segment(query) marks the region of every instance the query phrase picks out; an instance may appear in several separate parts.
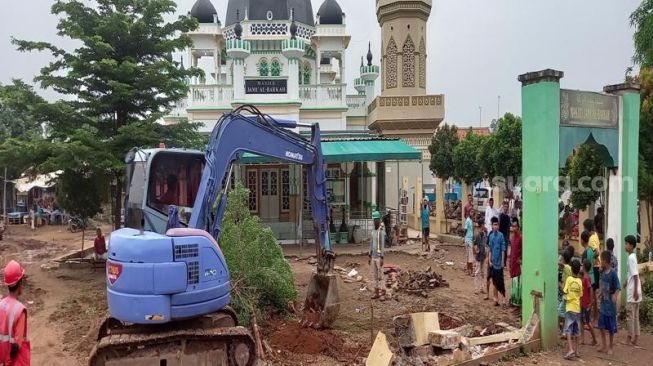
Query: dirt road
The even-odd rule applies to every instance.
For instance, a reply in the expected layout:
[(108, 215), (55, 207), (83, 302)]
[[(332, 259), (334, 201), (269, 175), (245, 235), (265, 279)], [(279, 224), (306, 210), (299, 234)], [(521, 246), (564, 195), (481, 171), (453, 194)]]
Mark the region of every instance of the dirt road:
[[(464, 273), (462, 247), (442, 245), (435, 254), (429, 257), (417, 255), (419, 251), (407, 246), (408, 253), (400, 251), (389, 252), (385, 258), (386, 264), (394, 264), (405, 270), (432, 269), (443, 276), (450, 286), (428, 290), (427, 297), (399, 293), (391, 300), (372, 303), (366, 255), (360, 255), (361, 247), (341, 247), (336, 264), (348, 270), (355, 268), (365, 279), (360, 282), (346, 283), (342, 281), (338, 283), (341, 302), (340, 316), (333, 329), (328, 331), (317, 331), (299, 327), (296, 319), (274, 317), (261, 325), (262, 333), (271, 355), (268, 360), (273, 365), (359, 365), (370, 350), (372, 337), (380, 330), (385, 332), (392, 344), (393, 334), (392, 318), (397, 315), (422, 311), (436, 311), (444, 314), (441, 326), (449, 328), (465, 324), (488, 328), (497, 322), (504, 322), (518, 327), (519, 315), (512, 310), (494, 306), (473, 293), (473, 279)], [(88, 355), (95, 342), (96, 330), (107, 314), (104, 275), (103, 270), (42, 269), (41, 265), (56, 257), (81, 248), (81, 234), (71, 234), (57, 227), (45, 227), (32, 231), (23, 226), (11, 226), (0, 246), (2, 265), (11, 259), (17, 259), (26, 266), (28, 277), (24, 297), (29, 313), (29, 327), (34, 365), (86, 365)], [(653, 340), (650, 335), (641, 340), (645, 349), (630, 350), (623, 345), (610, 360), (588, 349), (584, 351), (584, 362), (593, 365), (621, 364), (625, 360), (634, 365), (649, 365)], [(299, 291), (299, 299), (303, 299), (314, 266), (308, 259), (309, 249), (304, 256), (290, 248), (286, 252), (295, 276), (295, 283)], [(565, 364), (560, 352), (554, 352), (510, 361), (502, 364), (517, 365), (533, 364), (556, 365)], [(91, 237), (84, 246), (92, 245)]]

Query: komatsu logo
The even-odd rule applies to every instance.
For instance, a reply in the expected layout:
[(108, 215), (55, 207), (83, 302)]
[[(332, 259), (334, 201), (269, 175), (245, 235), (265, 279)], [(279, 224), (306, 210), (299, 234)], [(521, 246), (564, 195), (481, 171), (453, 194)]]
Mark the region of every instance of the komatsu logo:
[(286, 157), (291, 159), (300, 161), (303, 160), (303, 155), (300, 153), (286, 151), (285, 154)]

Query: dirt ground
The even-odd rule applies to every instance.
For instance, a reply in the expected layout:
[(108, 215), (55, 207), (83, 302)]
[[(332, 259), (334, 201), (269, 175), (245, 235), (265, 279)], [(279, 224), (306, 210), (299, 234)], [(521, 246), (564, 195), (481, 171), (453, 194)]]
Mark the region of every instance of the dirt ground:
[[(332, 330), (317, 331), (300, 327), (296, 319), (270, 319), (260, 326), (269, 351), (268, 363), (276, 365), (360, 365), (371, 347), (372, 339), (379, 330), (385, 332), (391, 344), (394, 342), (392, 320), (394, 316), (412, 312), (433, 311), (442, 313), (441, 326), (445, 329), (467, 324), (482, 327), (491, 327), (498, 322), (519, 326), (519, 314), (510, 309), (494, 306), (473, 293), (473, 281), (463, 270), (463, 248), (453, 245), (440, 245), (435, 253), (429, 257), (420, 255), (419, 244), (388, 252), (385, 258), (385, 263), (397, 265), (403, 269), (418, 270), (430, 267), (447, 281), (451, 286), (427, 290), (427, 298), (398, 292), (394, 299), (381, 302), (371, 300), (367, 257), (360, 253), (365, 250), (365, 246), (345, 246), (335, 248), (338, 252), (337, 265), (348, 270), (355, 268), (364, 278), (362, 282), (346, 283), (339, 280), (340, 315)], [(12, 259), (18, 259), (26, 268), (28, 276), (23, 300), (29, 311), (29, 330), (32, 343), (32, 359), (34, 365), (86, 365), (88, 355), (94, 344), (98, 327), (107, 315), (104, 272), (100, 269), (49, 269), (40, 267), (54, 258), (81, 248), (81, 234), (72, 234), (58, 227), (45, 227), (32, 231), (24, 226), (10, 226), (0, 246), (1, 265)], [(583, 359), (576, 362), (594, 365), (613, 365), (625, 363), (636, 365), (649, 365), (653, 350), (653, 336), (647, 334), (641, 341), (642, 350), (619, 345), (613, 357), (601, 356), (587, 347), (583, 348)], [(299, 299), (303, 299), (314, 266), (309, 259), (313, 248), (298, 249), (291, 246), (283, 247), (295, 275), (295, 283), (299, 291)], [(500, 363), (506, 365), (525, 365), (529, 364), (560, 365), (568, 362), (562, 359), (562, 351), (557, 350)], [(92, 246), (92, 238), (87, 238), (85, 247)]]

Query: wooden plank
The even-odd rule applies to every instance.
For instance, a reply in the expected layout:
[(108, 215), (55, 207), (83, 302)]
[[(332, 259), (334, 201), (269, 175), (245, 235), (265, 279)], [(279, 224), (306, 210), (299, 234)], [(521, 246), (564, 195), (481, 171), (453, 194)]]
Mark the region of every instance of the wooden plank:
[(470, 346), (483, 345), (483, 344), (507, 342), (513, 340), (518, 340), (523, 337), (524, 332), (521, 329), (516, 331), (506, 332), (498, 334), (483, 337), (469, 338), (469, 342)]
[(519, 329), (517, 328), (512, 326), (504, 322), (497, 322), (499, 323), (495, 323), (495, 325), (506, 329), (510, 331), (515, 331)]
[(394, 353), (390, 349), (385, 334), (382, 332), (378, 332), (376, 338), (364, 365), (369, 366), (390, 366), (394, 359)]

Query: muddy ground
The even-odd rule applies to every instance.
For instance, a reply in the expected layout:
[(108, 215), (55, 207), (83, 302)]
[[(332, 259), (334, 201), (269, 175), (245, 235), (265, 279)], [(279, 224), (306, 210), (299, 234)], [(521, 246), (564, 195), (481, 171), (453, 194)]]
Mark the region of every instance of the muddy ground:
[[(437, 252), (430, 257), (418, 255), (419, 250), (409, 246), (403, 251), (388, 253), (385, 259), (386, 264), (394, 264), (404, 269), (425, 269), (429, 267), (443, 276), (450, 286), (428, 290), (427, 297), (398, 293), (391, 301), (371, 301), (369, 293), (367, 256), (358, 254), (364, 247), (339, 247), (338, 265), (347, 269), (356, 268), (364, 278), (363, 282), (346, 283), (342, 281), (338, 283), (341, 302), (340, 316), (331, 331), (317, 331), (300, 327), (295, 318), (268, 319), (260, 328), (268, 348), (268, 362), (275, 365), (353, 365), (362, 363), (370, 348), (377, 331), (384, 331), (393, 344), (392, 318), (397, 315), (422, 311), (436, 311), (444, 314), (441, 325), (446, 328), (467, 324), (489, 328), (499, 321), (518, 326), (520, 316), (511, 309), (494, 307), (493, 303), (473, 294), (473, 280), (465, 274), (462, 265), (463, 251), (460, 246), (440, 245)], [(95, 343), (97, 329), (107, 314), (104, 277), (103, 270), (42, 269), (41, 265), (56, 257), (81, 248), (81, 234), (71, 234), (58, 227), (45, 227), (32, 231), (24, 226), (10, 226), (4, 241), (0, 241), (1, 265), (12, 259), (18, 259), (25, 265), (28, 275), (27, 284), (23, 298), (29, 310), (29, 330), (32, 343), (32, 359), (34, 365), (85, 365), (90, 351)], [(602, 365), (627, 363), (635, 365), (648, 365), (653, 354), (653, 336), (647, 335), (642, 341), (643, 350), (619, 346), (615, 356), (603, 357), (587, 348), (584, 363)], [(309, 261), (310, 249), (298, 253), (289, 247), (287, 254), (295, 276), (295, 283), (302, 299), (314, 267)], [(558, 350), (502, 363), (520, 365), (537, 363), (547, 365), (560, 365), (564, 363)], [(446, 265), (446, 261), (454, 261), (454, 266)], [(87, 240), (85, 247), (92, 245), (92, 241)]]

